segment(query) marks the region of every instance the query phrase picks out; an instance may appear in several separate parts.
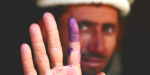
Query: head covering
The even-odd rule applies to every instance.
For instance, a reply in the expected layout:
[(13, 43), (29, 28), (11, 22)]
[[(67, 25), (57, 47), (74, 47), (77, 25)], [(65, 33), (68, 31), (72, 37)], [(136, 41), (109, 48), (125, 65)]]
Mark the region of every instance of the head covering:
[(112, 6), (118, 9), (119, 10), (120, 10), (122, 16), (125, 16), (129, 14), (130, 10), (130, 5), (135, 1), (133, 0), (36, 0), (37, 2), (37, 6), (41, 8), (46, 7), (50, 7), (62, 5), (66, 5), (77, 4), (103, 4)]

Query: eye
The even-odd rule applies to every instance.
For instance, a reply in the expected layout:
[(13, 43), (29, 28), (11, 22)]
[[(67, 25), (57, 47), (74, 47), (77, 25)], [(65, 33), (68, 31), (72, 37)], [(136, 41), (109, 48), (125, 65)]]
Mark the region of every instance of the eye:
[(78, 24), (80, 30), (83, 31), (88, 30), (86, 29), (90, 28), (90, 26), (96, 25), (96, 23), (89, 21), (79, 21)]
[(83, 24), (79, 24), (79, 29), (82, 30), (87, 30), (88, 27), (87, 26)]
[(104, 24), (102, 29), (104, 34), (110, 34), (114, 32), (115, 30), (115, 25), (111, 24)]

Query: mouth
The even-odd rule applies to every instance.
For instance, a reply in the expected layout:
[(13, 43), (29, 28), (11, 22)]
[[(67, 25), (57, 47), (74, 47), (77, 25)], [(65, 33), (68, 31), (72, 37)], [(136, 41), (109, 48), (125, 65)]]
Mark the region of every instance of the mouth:
[(84, 65), (91, 67), (95, 67), (103, 65), (103, 61), (104, 63), (103, 59), (94, 57), (84, 57), (82, 58), (81, 59), (81, 64)]

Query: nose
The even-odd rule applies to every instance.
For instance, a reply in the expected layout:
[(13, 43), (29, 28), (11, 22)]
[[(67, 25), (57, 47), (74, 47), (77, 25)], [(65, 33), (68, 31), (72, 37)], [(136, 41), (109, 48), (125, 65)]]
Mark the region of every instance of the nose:
[(92, 52), (93, 53), (100, 54), (98, 53), (103, 53), (104, 51), (104, 41), (102, 32), (100, 28), (101, 27), (95, 27), (92, 33), (91, 34), (91, 38), (88, 44), (87, 49), (90, 53)]

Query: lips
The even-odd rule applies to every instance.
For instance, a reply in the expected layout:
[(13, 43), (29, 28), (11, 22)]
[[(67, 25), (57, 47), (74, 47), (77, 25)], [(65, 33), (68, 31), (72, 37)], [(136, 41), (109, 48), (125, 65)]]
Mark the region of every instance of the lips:
[(82, 58), (81, 59), (81, 64), (84, 65), (88, 66), (93, 67), (101, 66), (103, 64), (103, 60), (99, 58), (93, 57), (84, 57)]

